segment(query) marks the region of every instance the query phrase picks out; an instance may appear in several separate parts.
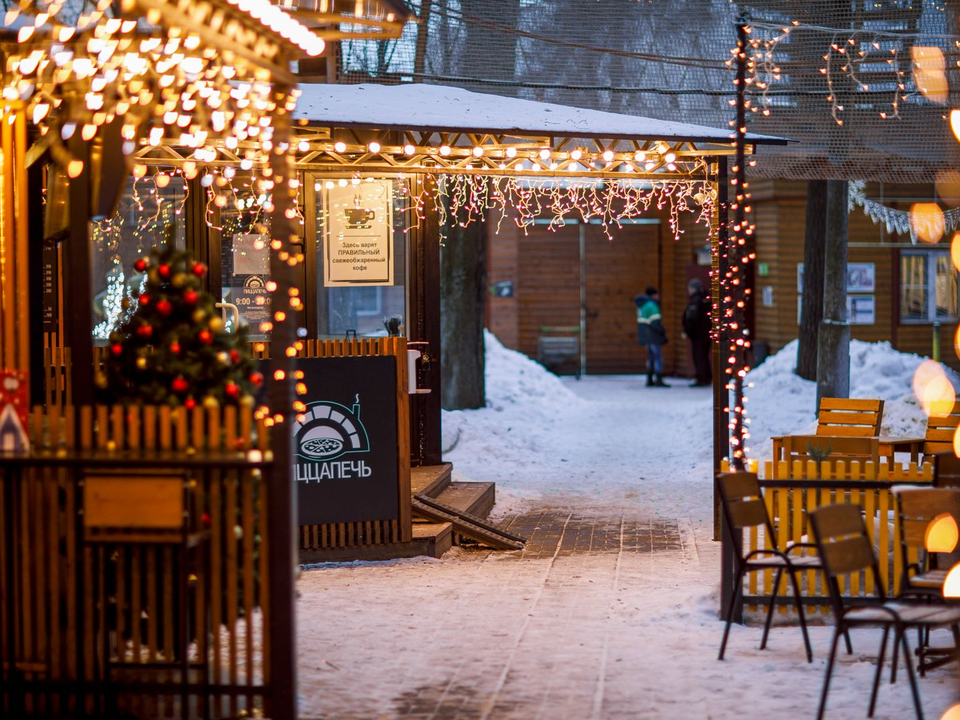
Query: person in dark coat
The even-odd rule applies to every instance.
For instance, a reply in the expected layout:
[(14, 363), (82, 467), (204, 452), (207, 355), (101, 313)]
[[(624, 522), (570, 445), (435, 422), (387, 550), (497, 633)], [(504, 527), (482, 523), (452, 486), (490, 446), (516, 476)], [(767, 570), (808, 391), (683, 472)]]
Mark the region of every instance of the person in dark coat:
[(711, 340), (710, 336), (712, 311), (711, 304), (699, 280), (693, 278), (688, 285), (689, 301), (683, 316), (683, 326), (684, 334), (690, 341), (696, 379), (692, 387), (708, 386), (712, 384), (712, 375), (710, 359), (711, 345)]
[(662, 321), (658, 290), (651, 286), (646, 289), (645, 295), (636, 295), (635, 302), (637, 309), (638, 343), (645, 346), (648, 352), (647, 367), (647, 387), (670, 387), (663, 380), (662, 346), (667, 343), (667, 336)]

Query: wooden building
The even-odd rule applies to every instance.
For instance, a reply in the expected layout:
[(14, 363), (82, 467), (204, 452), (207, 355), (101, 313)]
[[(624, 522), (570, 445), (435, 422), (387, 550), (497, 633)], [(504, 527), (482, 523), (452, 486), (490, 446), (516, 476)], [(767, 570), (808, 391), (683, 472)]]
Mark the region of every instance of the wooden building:
[[(583, 312), (586, 374), (644, 372), (647, 352), (637, 345), (633, 297), (651, 284), (660, 288), (663, 319), (670, 340), (664, 350), (665, 373), (689, 378), (693, 373), (688, 344), (681, 336), (687, 282), (696, 276), (709, 288), (709, 245), (707, 228), (685, 215), (680, 226), (684, 233), (675, 241), (665, 215), (654, 212), (620, 228), (611, 228), (612, 239), (608, 239), (600, 226), (571, 224), (551, 230), (548, 221), (523, 230), (506, 223), (488, 241), (488, 274), (494, 292), (488, 302), (488, 327), (506, 345), (536, 359), (541, 354), (540, 338), (577, 336)], [(950, 232), (936, 244), (912, 243), (909, 236), (888, 232), (883, 223), (877, 224), (857, 205), (849, 215), (848, 290), (852, 338), (870, 342), (888, 341), (898, 350), (931, 357), (938, 341), (941, 361), (960, 370), (960, 361), (952, 348), (958, 322), (958, 274), (950, 259)], [(806, 196), (805, 181), (757, 180), (752, 183), (758, 257), (754, 281), (756, 297), (753, 313), (757, 352), (762, 355), (776, 353), (799, 334), (800, 267), (803, 261)], [(869, 183), (863, 194), (892, 211), (907, 212), (914, 203), (936, 201), (934, 186), (896, 185)], [(579, 364), (572, 358), (553, 367), (560, 373), (575, 373)], [(510, 291), (505, 298), (497, 289), (507, 285)], [(581, 263), (581, 231), (584, 239)]]

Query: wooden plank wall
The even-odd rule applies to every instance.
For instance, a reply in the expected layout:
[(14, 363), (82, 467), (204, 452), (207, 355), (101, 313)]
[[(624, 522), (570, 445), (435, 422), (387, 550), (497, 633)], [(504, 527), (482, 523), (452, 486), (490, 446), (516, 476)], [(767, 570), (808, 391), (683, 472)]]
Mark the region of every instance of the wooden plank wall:
[[(0, 473), (0, 575), (3, 598), (12, 598), (12, 606), (2, 603), (4, 628), (10, 611), (17, 622), (12, 652), (25, 681), (55, 683), (43, 689), (17, 688), (16, 696), (24, 696), (25, 707), (16, 710), (13, 697), (2, 698), (9, 717), (23, 712), (44, 717), (85, 715), (102, 717), (125, 711), (139, 717), (231, 717), (262, 712), (267, 679), (263, 674), (269, 649), (266, 550), (268, 538), (260, 519), (266, 516), (259, 469), (197, 470), (182, 476), (188, 506), (187, 529), (203, 540), (184, 551), (182, 544), (94, 539), (83, 530), (83, 475), (71, 468), (40, 468), (26, 470), (18, 480), (8, 469)], [(48, 411), (35, 407), (30, 422), (31, 439), (37, 447), (112, 450), (236, 450), (241, 438), (269, 450), (268, 432), (262, 423), (255, 423), (252, 408), (193, 409), (162, 407), (53, 407)], [(115, 711), (103, 692), (86, 686), (105, 679), (114, 682)], [(78, 412), (81, 418), (79, 438), (73, 423)], [(191, 661), (185, 678), (180, 663)], [(5, 542), (9, 531), (16, 540), (12, 546)], [(4, 642), (4, 660), (11, 661)]]
[[(769, 344), (772, 353), (797, 337), (797, 264), (803, 261), (806, 196), (806, 185), (803, 181), (757, 180), (752, 183), (757, 227), (757, 262), (769, 265), (769, 276), (756, 276), (756, 341)], [(932, 349), (932, 326), (928, 324), (905, 324), (897, 322), (896, 304), (900, 302), (897, 284), (899, 253), (895, 248), (864, 248), (850, 247), (848, 262), (870, 262), (875, 264), (876, 276), (875, 309), (877, 321), (872, 325), (852, 325), (852, 338), (870, 342), (889, 341), (899, 350), (929, 356)], [(857, 207), (849, 215), (849, 243), (909, 242), (908, 239), (888, 235)], [(909, 209), (909, 198), (920, 200), (933, 197), (933, 189), (920, 186), (884, 186), (891, 196), (906, 198), (901, 202), (889, 200), (884, 204)], [(955, 323), (941, 326), (941, 360), (960, 370), (960, 360), (952, 350), (953, 336), (957, 327)], [(763, 286), (773, 287), (773, 306), (763, 306)]]

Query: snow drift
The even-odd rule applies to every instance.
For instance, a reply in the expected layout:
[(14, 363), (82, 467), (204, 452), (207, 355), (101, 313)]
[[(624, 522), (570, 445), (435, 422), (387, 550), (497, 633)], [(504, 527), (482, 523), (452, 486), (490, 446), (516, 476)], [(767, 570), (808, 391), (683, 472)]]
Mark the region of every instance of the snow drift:
[[(816, 428), (816, 383), (802, 379), (795, 374), (798, 340), (793, 340), (759, 367), (747, 374), (747, 409), (750, 420), (750, 456), (765, 460), (770, 458), (772, 451), (771, 437), (775, 435), (814, 433)], [(926, 417), (912, 388), (913, 376), (918, 366), (927, 359), (918, 355), (896, 351), (889, 342), (869, 343), (852, 339), (850, 349), (850, 396), (858, 398), (876, 398), (885, 400), (882, 433), (894, 435), (923, 435), (926, 427)], [(944, 365), (946, 374), (956, 388), (960, 387), (960, 377)]]

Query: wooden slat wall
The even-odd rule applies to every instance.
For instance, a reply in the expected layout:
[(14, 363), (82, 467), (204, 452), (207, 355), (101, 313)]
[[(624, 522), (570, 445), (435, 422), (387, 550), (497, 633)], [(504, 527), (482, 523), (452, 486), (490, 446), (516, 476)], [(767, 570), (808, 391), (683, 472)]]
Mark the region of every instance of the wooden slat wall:
[[(797, 337), (797, 264), (803, 261), (806, 196), (806, 183), (799, 181), (757, 180), (752, 183), (756, 229), (758, 262), (769, 265), (769, 276), (756, 276), (756, 342), (769, 344), (772, 353)], [(932, 325), (895, 323), (895, 306), (899, 301), (899, 288), (895, 287), (897, 251), (891, 248), (851, 248), (848, 254), (848, 262), (874, 262), (876, 274), (875, 306), (876, 316), (874, 325), (852, 325), (852, 338), (871, 342), (890, 341), (899, 350), (929, 356), (932, 350)], [(903, 238), (886, 234), (882, 227), (874, 224), (858, 207), (849, 216), (849, 243), (909, 242)], [(941, 360), (960, 370), (960, 361), (951, 348), (957, 324), (944, 324), (941, 328)], [(925, 186), (885, 186), (885, 191), (894, 196), (919, 200), (933, 197), (933, 189)], [(762, 306), (763, 286), (773, 287), (773, 306)], [(890, 206), (908, 210), (910, 202), (887, 201)]]
[(498, 298), (487, 295), (486, 324), (490, 330), (507, 348), (519, 348), (519, 309), (523, 296), (523, 292), (519, 285), (519, 243), (522, 238), (522, 231), (512, 222), (499, 223), (499, 231), (498, 226), (499, 214), (489, 214), (487, 218), (487, 271), (488, 283), (492, 284), (502, 281), (512, 281), (514, 285), (514, 298)]
[[(64, 681), (70, 688), (26, 689), (24, 712), (43, 716), (88, 714), (103, 717), (113, 712), (104, 693), (83, 686), (107, 678), (116, 685), (116, 709), (142, 717), (230, 717), (264, 710), (264, 653), (269, 646), (265, 555), (259, 470), (193, 471), (185, 480), (189, 531), (202, 540), (189, 551), (177, 543), (94, 538), (83, 531), (83, 477), (72, 470), (40, 468), (25, 471), (20, 480), (0, 471), (0, 585), (12, 604), (0, 603), (4, 624), (12, 613), (16, 620), (15, 661), (27, 681)], [(235, 449), (236, 437), (252, 437), (252, 408), (175, 410), (168, 407), (53, 407), (46, 414), (37, 407), (31, 417), (31, 439), (37, 447), (115, 450), (164, 449)], [(2, 698), (4, 712), (20, 712), (11, 703), (25, 688), (16, 689), (17, 695)], [(163, 663), (182, 662), (189, 652), (190, 668), (185, 679), (180, 668)], [(153, 683), (151, 690), (123, 690), (128, 683)], [(269, 448), (266, 430), (261, 425), (257, 439), (261, 448)], [(73, 436), (75, 413), (81, 414), (81, 437)], [(11, 523), (15, 546), (5, 544)], [(11, 659), (4, 643), (2, 650), (5, 663)], [(6, 580), (12, 563), (13, 588)]]

